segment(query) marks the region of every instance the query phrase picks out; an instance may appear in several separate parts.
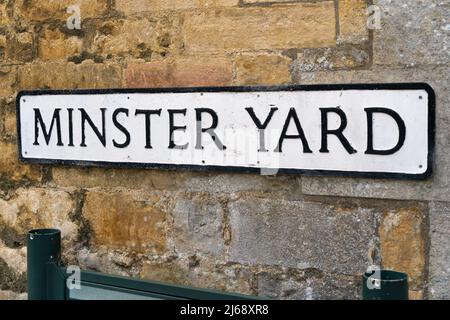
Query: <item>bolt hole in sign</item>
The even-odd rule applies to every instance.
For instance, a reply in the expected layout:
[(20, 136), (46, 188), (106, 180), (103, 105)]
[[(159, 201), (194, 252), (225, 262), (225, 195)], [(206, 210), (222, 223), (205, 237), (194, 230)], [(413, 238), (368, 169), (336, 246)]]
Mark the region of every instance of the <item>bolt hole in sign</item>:
[(256, 172), (263, 174), (290, 173), (321, 175), (425, 179), (431, 175), (434, 146), (435, 97), (432, 88), (424, 83), (402, 84), (327, 85), (267, 87), (222, 87), (147, 89), (28, 91), (19, 93), (17, 100), (17, 117), (20, 159), (27, 163), (146, 168), (177, 168), (191, 170), (214, 170)]

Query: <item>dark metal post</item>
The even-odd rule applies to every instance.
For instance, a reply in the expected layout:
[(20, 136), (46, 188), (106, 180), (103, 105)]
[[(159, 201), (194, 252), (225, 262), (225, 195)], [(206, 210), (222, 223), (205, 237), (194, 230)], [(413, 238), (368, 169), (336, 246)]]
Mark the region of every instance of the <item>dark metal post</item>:
[(48, 275), (48, 268), (49, 264), (59, 261), (61, 250), (61, 234), (59, 230), (55, 229), (37, 229), (29, 232), (27, 236), (27, 264), (28, 286), (28, 300), (44, 300), (48, 299), (48, 286), (49, 282)]
[(408, 295), (409, 291), (408, 286), (408, 275), (405, 273), (389, 270), (377, 270), (379, 271), (367, 272), (363, 275), (363, 287), (362, 294), (364, 300), (408, 300)]

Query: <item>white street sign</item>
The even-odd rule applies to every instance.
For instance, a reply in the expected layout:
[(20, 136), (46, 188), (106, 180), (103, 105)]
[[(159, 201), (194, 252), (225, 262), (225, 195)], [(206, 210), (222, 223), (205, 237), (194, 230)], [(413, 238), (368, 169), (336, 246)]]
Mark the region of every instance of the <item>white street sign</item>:
[(180, 168), (196, 170), (256, 171), (271, 175), (276, 172), (405, 178), (425, 178), (430, 175), (434, 148), (434, 92), (425, 84), (376, 84), (370, 85), (331, 85), (315, 86), (154, 89), (83, 90), (71, 91), (37, 91), (21, 92), (17, 99), (20, 160), (31, 163), (162, 168)]

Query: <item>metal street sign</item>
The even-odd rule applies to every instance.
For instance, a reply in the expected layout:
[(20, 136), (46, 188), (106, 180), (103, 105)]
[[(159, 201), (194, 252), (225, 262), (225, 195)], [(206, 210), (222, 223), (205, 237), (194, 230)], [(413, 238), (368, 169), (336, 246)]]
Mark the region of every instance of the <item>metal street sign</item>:
[(198, 170), (255, 171), (270, 175), (276, 172), (404, 178), (426, 178), (431, 174), (434, 145), (434, 92), (427, 84), (368, 84), (364, 85), (323, 85), (313, 86), (141, 89), (55, 91), (22, 91), (17, 98), (19, 144), (21, 160), (29, 163), (164, 168), (180, 168)]

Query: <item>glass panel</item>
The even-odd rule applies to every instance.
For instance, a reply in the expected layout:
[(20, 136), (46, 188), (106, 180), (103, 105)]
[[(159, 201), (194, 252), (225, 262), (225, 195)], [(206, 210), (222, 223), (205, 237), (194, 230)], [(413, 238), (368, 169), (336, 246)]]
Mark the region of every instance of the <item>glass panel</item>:
[(113, 287), (106, 286), (102, 286), (94, 285), (86, 283), (81, 283), (81, 289), (73, 289), (69, 290), (69, 299), (82, 300), (161, 300), (161, 297), (156, 297), (158, 296), (152, 297), (147, 295), (143, 295), (136, 291), (135, 292)]

